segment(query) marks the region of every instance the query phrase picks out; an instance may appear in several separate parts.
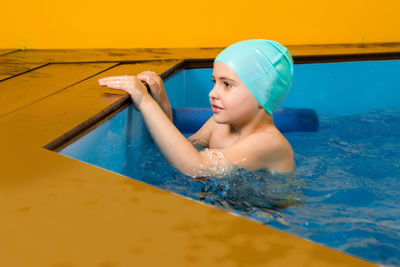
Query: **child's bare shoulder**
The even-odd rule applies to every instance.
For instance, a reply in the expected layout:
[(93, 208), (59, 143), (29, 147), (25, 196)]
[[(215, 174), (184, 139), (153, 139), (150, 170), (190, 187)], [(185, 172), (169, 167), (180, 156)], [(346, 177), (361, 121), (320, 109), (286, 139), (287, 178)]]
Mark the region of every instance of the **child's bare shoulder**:
[(271, 130), (257, 132), (250, 135), (234, 145), (227, 151), (233, 159), (238, 160), (242, 157), (248, 159), (242, 163), (242, 166), (249, 170), (264, 169), (283, 171), (290, 171), (294, 168), (293, 151), (291, 145), (283, 135), (276, 129), (269, 129)]
[(261, 131), (254, 133), (252, 137), (261, 141), (265, 141), (262, 143), (266, 145), (277, 146), (283, 146), (289, 143), (287, 141), (286, 139), (276, 127), (271, 127), (271, 128), (264, 131)]
[(286, 171), (292, 170), (293, 166), (293, 151), (291, 146), (287, 139), (275, 128), (270, 131), (260, 132), (256, 133), (251, 137), (252, 141), (254, 147), (258, 147), (259, 151), (257, 154), (260, 159), (265, 162), (272, 169)]

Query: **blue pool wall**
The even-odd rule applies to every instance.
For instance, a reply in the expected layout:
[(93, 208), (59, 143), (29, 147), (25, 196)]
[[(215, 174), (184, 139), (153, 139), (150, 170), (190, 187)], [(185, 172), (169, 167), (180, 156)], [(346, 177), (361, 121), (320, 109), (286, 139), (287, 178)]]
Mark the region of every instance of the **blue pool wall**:
[[(320, 115), (338, 115), (343, 116), (366, 112), (376, 109), (400, 108), (400, 60), (391, 60), (389, 61), (367, 61), (338, 63), (298, 64), (294, 65), (294, 80), (291, 91), (281, 106), (285, 107), (312, 108)], [(131, 105), (89, 133), (60, 151), (61, 154), (131, 177), (142, 177), (144, 169), (136, 168), (134, 174), (131, 167), (141, 163), (141, 158), (135, 153), (135, 148), (152, 142), (141, 115)], [(168, 96), (173, 107), (209, 107), (208, 93), (212, 88), (213, 84), (211, 80), (212, 69), (187, 69), (179, 72), (168, 79), (164, 83)]]
[[(134, 153), (135, 149), (152, 141), (150, 134), (147, 129), (140, 113), (134, 109), (133, 105), (131, 105), (87, 134), (58, 152), (72, 158), (95, 165), (114, 172), (129, 176), (129, 166), (135, 165), (135, 161), (140, 160)], [(135, 173), (135, 177), (142, 177), (143, 173)]]

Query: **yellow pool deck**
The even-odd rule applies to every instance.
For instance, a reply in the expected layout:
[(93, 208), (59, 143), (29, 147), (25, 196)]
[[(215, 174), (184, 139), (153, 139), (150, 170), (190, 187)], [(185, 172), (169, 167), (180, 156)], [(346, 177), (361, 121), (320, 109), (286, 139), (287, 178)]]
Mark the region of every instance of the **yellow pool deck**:
[[(145, 70), (152, 70), (161, 74), (180, 64), (186, 59), (213, 59), (223, 48), (183, 48), (179, 49), (94, 49), (58, 50), (28, 50), (6, 49), (0, 50), (0, 136), (1, 158), (0, 201), (0, 266), (40, 266), (65, 267), (86, 266), (107, 267), (130, 266), (343, 266), (368, 266), (373, 264), (226, 212), (97, 167), (64, 156), (43, 147), (61, 136), (100, 118), (130, 99), (124, 92), (100, 87), (97, 81), (100, 77), (125, 74), (134, 75)], [(314, 55), (399, 53), (400, 43), (391, 44), (311, 46), (288, 46), (296, 62), (296, 57)]]

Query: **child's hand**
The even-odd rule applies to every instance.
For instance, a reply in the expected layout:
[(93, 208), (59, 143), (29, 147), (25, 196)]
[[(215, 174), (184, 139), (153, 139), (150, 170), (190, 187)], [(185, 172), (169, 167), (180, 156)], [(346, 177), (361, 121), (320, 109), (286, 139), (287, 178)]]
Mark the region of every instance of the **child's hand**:
[(164, 111), (170, 119), (172, 122), (172, 112), (169, 100), (164, 87), (162, 78), (155, 73), (156, 72), (149, 71), (145, 71), (137, 75), (137, 78), (141, 81), (146, 82), (150, 88), (151, 92), (151, 94), (154, 99), (160, 106)]
[(163, 85), (163, 81), (161, 77), (156, 74), (155, 72), (149, 71), (144, 71), (137, 75), (137, 77), (140, 81), (144, 81), (149, 85), (151, 92), (151, 94), (156, 101), (160, 106), (163, 106), (168, 99), (165, 89)]
[(135, 76), (130, 76), (124, 75), (126, 76), (112, 76), (99, 79), (99, 84), (102, 86), (106, 86), (113, 89), (119, 89), (124, 91), (130, 94), (136, 108), (140, 111), (140, 106), (143, 100), (147, 97), (151, 97), (148, 92), (146, 86)]

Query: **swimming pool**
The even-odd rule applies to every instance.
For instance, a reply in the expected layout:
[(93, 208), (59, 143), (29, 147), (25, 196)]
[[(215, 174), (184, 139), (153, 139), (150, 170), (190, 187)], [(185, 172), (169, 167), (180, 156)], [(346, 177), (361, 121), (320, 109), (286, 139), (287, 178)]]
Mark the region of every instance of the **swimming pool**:
[[(400, 77), (396, 74), (400, 69), (400, 60), (378, 60), (374, 61), (344, 62), (295, 65), (295, 75), (292, 89), (282, 107), (313, 108), (319, 116), (320, 127), (318, 132), (300, 132), (285, 133), (295, 152), (295, 158), (298, 168), (294, 176), (271, 176), (267, 173), (261, 172), (250, 174), (242, 170), (228, 180), (212, 180), (190, 179), (169, 166), (151, 139), (139, 113), (131, 106), (121, 111), (89, 133), (60, 151), (64, 155), (101, 167), (230, 211), (295, 235), (379, 264), (390, 265), (400, 265), (400, 197), (398, 191), (400, 184), (400, 92)], [(172, 107), (209, 107), (208, 94), (211, 87), (211, 68), (182, 70), (164, 82)]]

